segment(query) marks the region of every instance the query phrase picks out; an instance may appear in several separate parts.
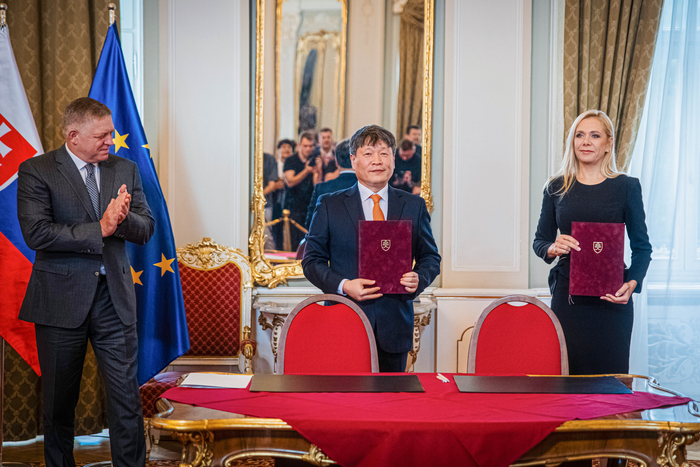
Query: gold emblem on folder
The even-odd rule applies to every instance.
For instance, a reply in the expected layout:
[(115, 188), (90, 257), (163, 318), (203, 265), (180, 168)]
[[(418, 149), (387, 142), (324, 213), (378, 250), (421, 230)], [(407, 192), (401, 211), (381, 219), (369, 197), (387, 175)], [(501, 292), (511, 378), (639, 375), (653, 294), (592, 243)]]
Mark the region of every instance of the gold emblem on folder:
[(603, 249), (603, 242), (594, 242), (593, 245), (593, 249), (596, 254), (599, 254)]
[(383, 239), (385, 240), (381, 240), (381, 246), (383, 250), (383, 251), (387, 252), (390, 248), (391, 244), (391, 241), (388, 239)]

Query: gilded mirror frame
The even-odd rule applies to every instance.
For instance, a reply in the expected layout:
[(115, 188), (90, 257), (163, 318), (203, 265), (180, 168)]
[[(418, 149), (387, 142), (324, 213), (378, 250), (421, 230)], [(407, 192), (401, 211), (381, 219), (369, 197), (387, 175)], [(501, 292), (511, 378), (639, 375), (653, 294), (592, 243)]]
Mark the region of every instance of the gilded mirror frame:
[[(253, 156), (254, 160), (253, 193), (251, 206), (253, 218), (249, 240), (249, 249), (253, 280), (258, 285), (273, 288), (281, 284), (286, 284), (288, 279), (304, 277), (300, 261), (273, 265), (264, 255), (265, 207), (265, 198), (263, 194), (263, 168), (264, 76), (265, 0), (256, 0), (255, 85)], [(433, 63), (434, 59), (434, 18), (435, 0), (425, 0), (424, 21), (424, 77), (422, 115), (422, 159), (421, 196), (425, 201), (430, 213), (434, 210), (431, 186), (432, 164)], [(343, 31), (347, 31), (347, 0), (340, 0), (344, 5)], [(276, 18), (280, 15), (282, 2), (278, 1)], [(280, 51), (276, 50), (276, 62)]]

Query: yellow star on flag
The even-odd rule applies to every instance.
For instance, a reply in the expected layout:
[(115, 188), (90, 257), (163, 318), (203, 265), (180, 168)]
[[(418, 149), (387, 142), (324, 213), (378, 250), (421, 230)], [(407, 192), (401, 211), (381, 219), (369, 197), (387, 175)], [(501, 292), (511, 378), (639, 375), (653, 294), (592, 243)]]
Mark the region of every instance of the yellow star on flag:
[(150, 150), (149, 145), (147, 144), (143, 145), (142, 146), (142, 147)]
[(174, 273), (174, 270), (173, 270), (171, 265), (175, 258), (171, 259), (166, 259), (166, 258), (163, 253), (161, 262), (153, 264), (161, 269), (161, 278), (165, 273), (167, 271)]
[(113, 140), (115, 147), (115, 155), (121, 147), (123, 147), (129, 149), (128, 145), (125, 142), (126, 138), (130, 135), (129, 134), (121, 135), (119, 133), (116, 129), (115, 132), (115, 136)]
[(131, 269), (131, 273), (133, 282), (136, 286), (136, 284), (143, 285), (140, 279), (141, 274), (142, 276), (143, 271), (136, 272), (133, 268), (132, 266)]

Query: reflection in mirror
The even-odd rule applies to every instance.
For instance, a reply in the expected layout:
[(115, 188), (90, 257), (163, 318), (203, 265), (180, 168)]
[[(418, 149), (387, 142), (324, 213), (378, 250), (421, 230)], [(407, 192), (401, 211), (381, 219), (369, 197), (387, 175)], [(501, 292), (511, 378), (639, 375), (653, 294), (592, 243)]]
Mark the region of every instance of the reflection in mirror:
[[(348, 19), (347, 0), (257, 0), (256, 34), (255, 169), (253, 204), (253, 225), (249, 242), (254, 279), (259, 284), (274, 287), (290, 278), (303, 276), (296, 247), (303, 238), (309, 223), (308, 208), (315, 184), (340, 176), (335, 145), (349, 136), (363, 124), (378, 123), (394, 132), (398, 145), (409, 136), (413, 144), (396, 157), (405, 157), (403, 174), (394, 178), (408, 191), (421, 194), (432, 212), (432, 196), (430, 187), (432, 122), (432, 77), (434, 10), (434, 0), (367, 0), (357, 11), (352, 42), (347, 44)], [(274, 131), (263, 132), (264, 60), (265, 6), (275, 2), (274, 115), (265, 117), (274, 119)], [(361, 33), (369, 24), (363, 14), (384, 9), (384, 29), (379, 40), (370, 40)], [(347, 74), (348, 85), (360, 97), (346, 102), (346, 57), (354, 70)], [(367, 96), (361, 95), (369, 74), (373, 91)], [(408, 125), (416, 125), (418, 129), (407, 133)], [(263, 146), (271, 153), (263, 154)], [(312, 132), (306, 139), (305, 131)], [(410, 154), (418, 158), (411, 161)]]
[(306, 130), (316, 131), (324, 127), (331, 128), (338, 139), (342, 136), (344, 105), (346, 11), (344, 2), (336, 0), (278, 0), (278, 13), (277, 76), (277, 129), (276, 140), (283, 138), (295, 138)]
[[(276, 157), (266, 155), (264, 181), (266, 200), (266, 227), (265, 256), (272, 263), (282, 263), (296, 260), (296, 252), (306, 233), (310, 219), (307, 214), (314, 187), (318, 183), (332, 179), (339, 175), (334, 153), (335, 141), (343, 136), (347, 12), (345, 0), (277, 0), (276, 86)], [(271, 183), (276, 178), (284, 183)]]

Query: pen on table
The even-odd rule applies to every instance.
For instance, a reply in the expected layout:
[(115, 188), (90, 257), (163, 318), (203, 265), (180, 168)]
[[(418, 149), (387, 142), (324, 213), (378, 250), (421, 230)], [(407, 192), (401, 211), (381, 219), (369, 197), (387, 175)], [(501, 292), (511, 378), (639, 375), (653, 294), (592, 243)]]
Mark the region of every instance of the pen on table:
[(439, 373), (438, 372), (436, 378), (445, 383), (449, 383), (450, 381), (450, 380), (441, 374)]

